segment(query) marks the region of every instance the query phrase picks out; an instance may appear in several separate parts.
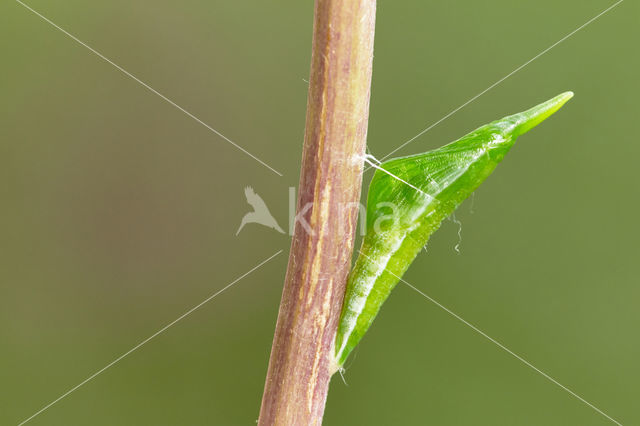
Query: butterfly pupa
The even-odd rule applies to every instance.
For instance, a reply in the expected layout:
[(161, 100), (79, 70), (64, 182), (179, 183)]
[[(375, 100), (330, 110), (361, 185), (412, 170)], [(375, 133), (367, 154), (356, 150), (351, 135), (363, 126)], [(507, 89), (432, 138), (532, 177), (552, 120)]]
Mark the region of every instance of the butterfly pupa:
[(368, 191), (366, 214), (366, 232), (357, 258), (348, 278), (343, 306), (336, 336), (333, 369), (338, 371), (369, 328), (380, 308), (409, 266), (444, 220), (489, 176), (513, 145), (517, 137), (533, 128), (558, 110), (573, 96), (573, 92), (566, 92), (526, 111), (486, 124), (461, 138), (438, 149), (421, 154), (389, 160), (381, 164), (375, 173)]

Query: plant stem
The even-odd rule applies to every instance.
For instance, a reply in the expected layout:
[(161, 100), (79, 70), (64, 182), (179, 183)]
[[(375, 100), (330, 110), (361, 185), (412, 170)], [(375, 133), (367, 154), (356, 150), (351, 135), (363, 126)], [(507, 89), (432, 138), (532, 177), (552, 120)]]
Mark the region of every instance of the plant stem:
[(334, 340), (343, 300), (346, 280), (350, 267), (361, 186), (368, 119), (375, 19), (375, 0), (316, 0), (314, 22), (310, 79), (307, 107), (306, 126), (297, 209), (302, 219), (296, 223), (260, 412), (259, 425), (321, 425), (330, 378), (335, 371)]

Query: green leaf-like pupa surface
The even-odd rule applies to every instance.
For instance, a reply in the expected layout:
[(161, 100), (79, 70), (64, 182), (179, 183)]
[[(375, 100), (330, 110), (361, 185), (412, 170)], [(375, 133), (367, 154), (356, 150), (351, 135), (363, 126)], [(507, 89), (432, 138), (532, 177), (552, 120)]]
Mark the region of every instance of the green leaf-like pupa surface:
[(358, 257), (349, 277), (335, 344), (335, 370), (339, 369), (366, 332), (375, 318), (380, 308), (411, 263), (443, 221), (488, 177), (514, 144), (517, 137), (531, 129), (554, 113), (574, 95), (570, 92), (566, 92), (527, 111), (506, 117), (483, 126), (457, 140), (438, 149), (421, 154), (393, 159), (383, 163), (375, 173), (370, 185), (367, 201), (367, 219), (366, 232)]

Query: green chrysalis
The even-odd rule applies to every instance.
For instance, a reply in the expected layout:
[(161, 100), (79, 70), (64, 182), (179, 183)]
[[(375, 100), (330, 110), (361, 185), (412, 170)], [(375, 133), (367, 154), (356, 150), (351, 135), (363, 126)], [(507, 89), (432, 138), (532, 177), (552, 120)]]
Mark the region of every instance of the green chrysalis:
[(554, 113), (573, 96), (573, 92), (566, 92), (527, 111), (506, 117), (483, 126), (456, 141), (430, 152), (386, 161), (376, 170), (368, 191), (366, 233), (357, 259), (348, 279), (342, 311), (335, 342), (335, 370), (339, 369), (371, 325), (380, 308), (411, 263), (443, 221), (489, 176), (513, 145), (517, 137), (531, 129)]

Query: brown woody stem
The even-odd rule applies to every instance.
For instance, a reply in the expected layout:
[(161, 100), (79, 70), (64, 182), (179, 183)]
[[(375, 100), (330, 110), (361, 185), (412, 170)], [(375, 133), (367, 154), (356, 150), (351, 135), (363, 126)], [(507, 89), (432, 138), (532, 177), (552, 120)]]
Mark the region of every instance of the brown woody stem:
[(343, 300), (346, 280), (350, 267), (361, 186), (368, 119), (375, 19), (375, 0), (316, 0), (304, 146), (297, 209), (303, 219), (296, 222), (259, 418), (259, 425), (321, 425), (330, 378), (335, 371), (334, 340)]

